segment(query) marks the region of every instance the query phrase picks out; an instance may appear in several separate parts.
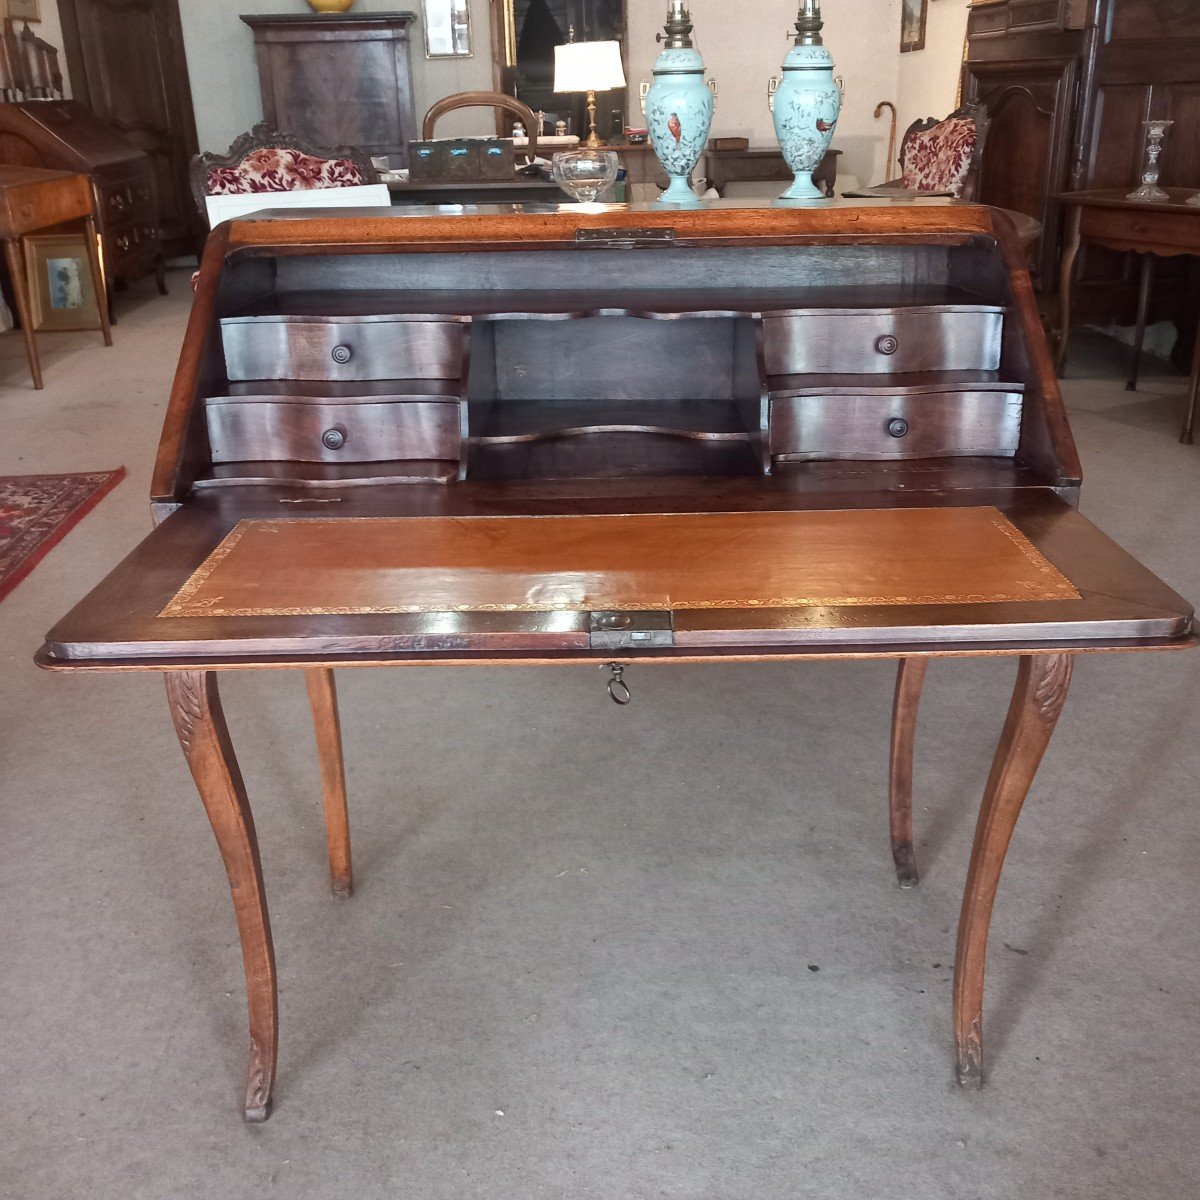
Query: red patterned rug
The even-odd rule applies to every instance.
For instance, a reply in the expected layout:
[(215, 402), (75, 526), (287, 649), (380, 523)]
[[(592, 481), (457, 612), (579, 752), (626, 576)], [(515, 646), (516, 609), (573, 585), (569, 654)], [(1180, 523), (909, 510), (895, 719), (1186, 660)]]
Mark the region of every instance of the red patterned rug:
[(87, 513), (125, 477), (124, 467), (112, 471), (70, 474), (0, 477), (0, 599), (4, 598)]

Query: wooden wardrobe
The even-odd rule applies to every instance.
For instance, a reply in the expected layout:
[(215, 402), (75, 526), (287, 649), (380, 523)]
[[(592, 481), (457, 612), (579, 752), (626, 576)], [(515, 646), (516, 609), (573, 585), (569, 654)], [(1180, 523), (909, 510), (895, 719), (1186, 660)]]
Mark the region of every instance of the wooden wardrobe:
[[(981, 201), (1026, 212), (1044, 222), (1044, 236), (1034, 258), (1034, 280), (1041, 293), (1055, 293), (1062, 246), (1063, 212), (1054, 196), (1066, 190), (1136, 186), (1145, 144), (1143, 121), (1150, 117), (1174, 119), (1161, 160), (1163, 186), (1200, 187), (1200, 5), (1194, 0), (1003, 0), (975, 6), (969, 16), (963, 98), (987, 105), (992, 121), (981, 179)], [(1139, 269), (1133, 257), (1093, 248), (1081, 260), (1075, 300), (1081, 320), (1133, 322)], [(1177, 317), (1186, 304), (1189, 265), (1184, 261), (1161, 264), (1150, 319)]]
[(190, 85), (177, 0), (131, 3), (127, 0), (58, 0), (72, 95), (109, 127), (148, 156), (157, 200), (156, 220), (164, 252), (169, 256), (195, 253), (204, 238), (190, 192), (188, 168), (198, 148)]

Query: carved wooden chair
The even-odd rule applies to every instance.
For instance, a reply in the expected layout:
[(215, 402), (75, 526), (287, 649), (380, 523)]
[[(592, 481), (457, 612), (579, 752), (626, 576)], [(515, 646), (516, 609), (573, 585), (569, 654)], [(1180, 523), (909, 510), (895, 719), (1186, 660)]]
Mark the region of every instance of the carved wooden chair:
[(36, 35), (26, 22), (19, 33), (14, 18), (5, 17), (0, 32), (0, 99), (7, 102), (34, 99), (62, 98), (64, 94), (63, 79), (56, 47)]
[(193, 197), (202, 215), (207, 215), (206, 198), (212, 196), (296, 191), (359, 186), (377, 182), (378, 174), (365, 153), (349, 148), (324, 149), (315, 147), (298, 137), (274, 130), (263, 121), (236, 140), (225, 155), (210, 153), (197, 155), (192, 160), (190, 175)]
[(914, 122), (903, 135), (899, 157), (900, 177), (861, 192), (846, 192), (846, 196), (884, 196), (892, 192), (924, 192), (971, 201), (977, 200), (983, 153), (990, 121), (985, 106), (969, 104), (959, 108), (943, 119), (929, 118)]

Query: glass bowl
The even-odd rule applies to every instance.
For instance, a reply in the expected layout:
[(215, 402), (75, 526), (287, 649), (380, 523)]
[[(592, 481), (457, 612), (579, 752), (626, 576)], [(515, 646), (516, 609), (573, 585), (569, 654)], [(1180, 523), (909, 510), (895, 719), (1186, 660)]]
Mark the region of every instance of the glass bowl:
[(554, 182), (574, 200), (585, 203), (595, 202), (616, 180), (618, 171), (618, 155), (612, 150), (585, 149), (554, 154), (552, 162)]

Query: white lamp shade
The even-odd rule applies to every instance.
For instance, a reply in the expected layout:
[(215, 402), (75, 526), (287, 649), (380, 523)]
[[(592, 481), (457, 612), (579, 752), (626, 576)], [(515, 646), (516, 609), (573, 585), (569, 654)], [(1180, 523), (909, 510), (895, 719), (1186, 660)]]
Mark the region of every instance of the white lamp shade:
[(559, 93), (615, 90), (624, 87), (626, 82), (621, 59), (620, 44), (616, 41), (574, 42), (555, 47), (555, 69), (554, 92)]

